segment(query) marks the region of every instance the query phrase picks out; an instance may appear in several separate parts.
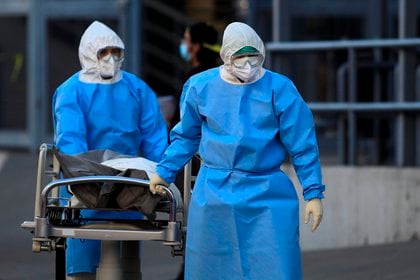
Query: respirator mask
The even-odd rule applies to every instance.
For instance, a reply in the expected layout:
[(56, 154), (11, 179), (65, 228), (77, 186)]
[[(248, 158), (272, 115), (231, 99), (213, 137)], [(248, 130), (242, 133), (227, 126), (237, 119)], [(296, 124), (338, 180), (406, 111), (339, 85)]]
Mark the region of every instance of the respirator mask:
[(99, 70), (100, 76), (104, 79), (111, 79), (117, 75), (117, 74), (120, 70), (123, 59), (123, 50), (119, 48), (105, 48), (98, 51), (98, 58)]

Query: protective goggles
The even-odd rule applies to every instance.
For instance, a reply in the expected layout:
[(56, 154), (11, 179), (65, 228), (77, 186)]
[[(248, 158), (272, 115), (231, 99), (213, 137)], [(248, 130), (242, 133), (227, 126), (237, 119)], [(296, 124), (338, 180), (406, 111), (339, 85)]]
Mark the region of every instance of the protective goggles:
[(109, 47), (101, 49), (100, 49), (97, 54), (98, 60), (102, 59), (108, 56), (109, 55), (111, 55), (115, 61), (118, 61), (123, 59), (124, 53), (123, 49), (114, 47)]
[(264, 59), (262, 55), (261, 54), (251, 53), (247, 53), (249, 54), (243, 53), (245, 54), (236, 55), (232, 56), (231, 60), (231, 64), (238, 68), (245, 68), (247, 63), (252, 67), (256, 67), (261, 65)]

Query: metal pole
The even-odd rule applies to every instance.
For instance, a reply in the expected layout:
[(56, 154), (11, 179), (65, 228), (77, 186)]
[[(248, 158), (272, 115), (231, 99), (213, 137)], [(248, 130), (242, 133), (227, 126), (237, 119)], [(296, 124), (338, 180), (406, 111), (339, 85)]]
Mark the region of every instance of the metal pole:
[(184, 224), (185, 228), (187, 226), (188, 218), (189, 203), (190, 199), (192, 183), (192, 162), (191, 160), (185, 165), (184, 170), (184, 188), (183, 193), (184, 211), (183, 216), (184, 220)]
[(121, 266), (120, 251), (120, 241), (108, 240), (101, 240), (101, 252), (100, 263), (97, 269), (96, 274), (96, 280), (123, 280), (123, 274)]
[(140, 241), (121, 241), (121, 263), (123, 275), (123, 280), (139, 280), (142, 278), (140, 266), (141, 259), (140, 256)]
[[(280, 2), (282, 0), (273, 0), (272, 3), (273, 8), (272, 9), (272, 39), (275, 43), (280, 41), (280, 34), (281, 32), (280, 27), (281, 25), (280, 21), (281, 17)], [(266, 63), (266, 67), (273, 70), (279, 71), (279, 68), (280, 60), (279, 56), (271, 56), (271, 52), (267, 52), (266, 61), (269, 63)]]
[[(337, 147), (338, 161), (341, 165), (346, 163), (346, 155), (345, 151), (346, 145), (346, 140), (345, 133), (346, 135), (345, 124), (345, 119), (344, 114), (339, 114), (338, 120), (337, 135)], [(339, 102), (345, 102), (345, 76), (348, 70), (348, 64), (346, 63), (341, 65), (337, 71), (337, 98)]]
[[(372, 148), (372, 153), (373, 163), (377, 165), (379, 162), (379, 156), (381, 153), (382, 142), (383, 142), (381, 135), (380, 120), (378, 117), (373, 120), (373, 137), (374, 145)], [(373, 76), (373, 102), (381, 102), (381, 97), (382, 87), (380, 71), (378, 66), (375, 66)], [(373, 50), (374, 60), (374, 64), (377, 65), (382, 61), (382, 50), (376, 48)]]
[(300, 52), (309, 52), (335, 50), (346, 50), (350, 48), (355, 49), (389, 48), (399, 49), (404, 48), (417, 48), (420, 44), (420, 38), (400, 38), (396, 39), (371, 39), (349, 40), (345, 39), (341, 40), (325, 41), (301, 41), (293, 42), (289, 41), (275, 42), (269, 42), (265, 44), (266, 50), (273, 52), (280, 52), (284, 53), (289, 52), (295, 53)]
[(120, 16), (119, 14), (120, 28), (120, 34), (122, 34), (123, 39), (125, 43), (127, 58), (126, 65), (125, 69), (130, 72), (134, 74), (139, 75), (139, 54), (141, 50), (139, 48), (139, 33), (138, 31), (140, 26), (139, 23), (139, 1), (135, 0), (131, 0), (129, 1), (124, 1), (119, 4)]
[(368, 0), (367, 7), (364, 14), (367, 26), (367, 28), (365, 28), (366, 34), (365, 34), (367, 38), (380, 38), (384, 36), (385, 32), (385, 24), (387, 16), (387, 0)]
[[(420, 66), (418, 66), (416, 70), (416, 100), (420, 100)], [(415, 138), (416, 143), (419, 143), (420, 141), (420, 115), (417, 115), (416, 120), (416, 133)], [(416, 166), (420, 166), (420, 149), (418, 145), (416, 147)]]
[[(348, 137), (349, 141), (348, 154), (348, 160), (350, 165), (356, 165), (357, 141), (356, 118), (355, 112), (349, 109), (348, 114)], [(357, 76), (356, 53), (354, 49), (350, 48), (348, 51), (349, 71), (349, 78), (348, 82), (349, 94), (349, 102), (352, 103), (356, 102), (357, 88)]]
[[(414, 139), (415, 135), (414, 134), (415, 128), (414, 119), (401, 113), (397, 116), (396, 125), (396, 130), (398, 134), (396, 136), (397, 141), (396, 162), (398, 166), (414, 164), (415, 158), (415, 152), (416, 147)], [(414, 92), (415, 80), (415, 53), (406, 49), (400, 49), (398, 53), (398, 76), (396, 97), (397, 101), (404, 101), (413, 100), (415, 96)], [(416, 6), (414, 0), (400, 0), (398, 13), (399, 17), (399, 38), (416, 37)]]
[(142, 36), (143, 33), (141, 28), (139, 28), (143, 25), (142, 22), (143, 16), (142, 18), (143, 8), (143, 0), (138, 0), (135, 6), (136, 6), (137, 12), (135, 16), (136, 17), (135, 22), (136, 22), (133, 28), (136, 32), (136, 48), (137, 46), (136, 68), (135, 68), (137, 75), (141, 75), (142, 71), (143, 59), (142, 55), (143, 51), (143, 47)]
[[(386, 5), (387, 0), (369, 0), (369, 9), (367, 9), (366, 19), (368, 22), (369, 27), (368, 28), (369, 31), (367, 35), (371, 38), (381, 38), (384, 36), (385, 24), (385, 20), (387, 16), (386, 9), (387, 3)], [(378, 48), (374, 48), (373, 51), (374, 64), (375, 66), (373, 69), (373, 102), (379, 102), (381, 98), (382, 87), (380, 69), (379, 64), (382, 60), (382, 50)], [(380, 160), (379, 158), (384, 144), (381, 136), (382, 130), (380, 124), (380, 118), (376, 117), (373, 120), (373, 147), (371, 147), (370, 151), (372, 159), (372, 163), (378, 164)]]
[(45, 93), (45, 78), (46, 64), (45, 60), (46, 56), (46, 29), (45, 18), (42, 12), (42, 0), (31, 0), (30, 4), (27, 33), (28, 42), (27, 45), (27, 55), (28, 59), (27, 82), (28, 87), (27, 94), (27, 107), (26, 111), (27, 119), (27, 131), (29, 135), (29, 148), (34, 152), (39, 146), (41, 136), (45, 131), (45, 117), (43, 116), (45, 113), (45, 101), (42, 93)]
[(280, 41), (280, 2), (282, 0), (273, 0), (272, 5), (273, 6), (272, 11), (272, 39), (275, 43), (276, 42)]

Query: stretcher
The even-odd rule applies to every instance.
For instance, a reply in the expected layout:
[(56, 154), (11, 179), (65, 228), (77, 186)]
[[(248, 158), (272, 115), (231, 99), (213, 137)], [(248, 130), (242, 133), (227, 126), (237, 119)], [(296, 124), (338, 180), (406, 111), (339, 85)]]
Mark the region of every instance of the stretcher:
[[(64, 279), (64, 251), (67, 238), (73, 238), (102, 240), (101, 264), (106, 258), (106, 263), (115, 258), (114, 253), (119, 251), (120, 247), (133, 241), (159, 241), (165, 246), (171, 246), (172, 256), (183, 256), (184, 252), (188, 210), (188, 204), (190, 197), (192, 176), (190, 163), (186, 165), (184, 172), (184, 180), (183, 197), (179, 196), (179, 191), (172, 186), (164, 187), (165, 195), (156, 206), (157, 219), (151, 220), (146, 218), (139, 220), (117, 220), (97, 219), (86, 221), (80, 213), (82, 209), (89, 210), (85, 205), (73, 202), (73, 200), (59, 196), (59, 187), (65, 187), (70, 188), (70, 186), (97, 183), (104, 184), (115, 184), (115, 186), (126, 186), (149, 189), (149, 180), (118, 176), (85, 176), (70, 178), (61, 178), (61, 169), (60, 164), (53, 152), (53, 146), (49, 144), (41, 144), (39, 154), (35, 198), (34, 221), (24, 221), (20, 227), (33, 233), (32, 246), (32, 252), (49, 252), (56, 251), (56, 279)], [(140, 269), (135, 268), (130, 277), (123, 275), (119, 269), (110, 269), (103, 265), (97, 271), (97, 279), (141, 279)], [(139, 211), (136, 209), (119, 209), (105, 208), (111, 211)], [(137, 247), (130, 245), (131, 249)]]

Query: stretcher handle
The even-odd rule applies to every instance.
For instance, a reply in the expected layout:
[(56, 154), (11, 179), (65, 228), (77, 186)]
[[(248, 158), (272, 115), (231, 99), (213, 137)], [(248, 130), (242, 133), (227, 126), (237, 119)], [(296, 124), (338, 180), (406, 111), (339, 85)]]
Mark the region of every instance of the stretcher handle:
[[(110, 183), (114, 183), (136, 185), (149, 188), (149, 181), (142, 179), (126, 177), (118, 176), (83, 176), (79, 177), (60, 179), (53, 181), (46, 185), (41, 194), (41, 209), (40, 218), (46, 218), (48, 195), (51, 190), (57, 187), (64, 185), (68, 185), (90, 183), (103, 183), (107, 182)], [(173, 191), (163, 185), (163, 188), (168, 196), (171, 204), (169, 211), (169, 222), (176, 222), (176, 212), (177, 204)]]
[(43, 143), (40, 147), (40, 149), (38, 161), (37, 176), (36, 183), (35, 206), (34, 213), (34, 217), (36, 217), (40, 215), (40, 207), (39, 209), (40, 201), (40, 196), (43, 183), (43, 176), (46, 169), (47, 153), (52, 150), (52, 145)]

